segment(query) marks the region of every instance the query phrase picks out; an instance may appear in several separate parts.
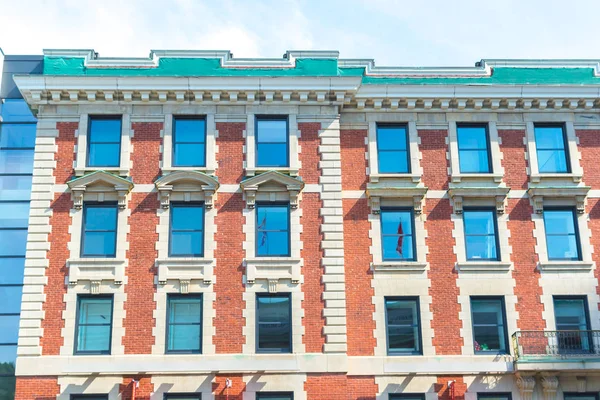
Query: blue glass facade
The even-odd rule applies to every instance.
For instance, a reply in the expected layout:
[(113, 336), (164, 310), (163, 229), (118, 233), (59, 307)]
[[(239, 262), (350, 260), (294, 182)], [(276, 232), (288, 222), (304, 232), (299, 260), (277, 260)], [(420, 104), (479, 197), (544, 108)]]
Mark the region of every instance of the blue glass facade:
[(26, 247), (33, 168), (33, 161), (37, 120), (16, 88), (11, 76), (16, 73), (41, 73), (41, 57), (23, 56), (5, 57), (2, 70), (0, 92), (0, 398), (9, 399), (14, 397), (16, 355), (23, 283)]

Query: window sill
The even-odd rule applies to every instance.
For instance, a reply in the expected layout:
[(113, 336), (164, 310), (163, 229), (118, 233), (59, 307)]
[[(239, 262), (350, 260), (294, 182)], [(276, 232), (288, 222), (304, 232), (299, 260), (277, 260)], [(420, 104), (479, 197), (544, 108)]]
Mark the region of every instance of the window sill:
[(571, 180), (575, 183), (581, 182), (582, 178), (582, 174), (576, 173), (539, 173), (535, 174), (530, 174), (530, 181), (533, 183), (539, 183), (542, 181), (552, 181)]
[(68, 281), (70, 285), (75, 285), (80, 281), (94, 281), (111, 280), (118, 285), (122, 284), (124, 276), (124, 272), (126, 261), (125, 259), (107, 258), (78, 258), (67, 260), (67, 266), (69, 269), (69, 274)]
[(294, 284), (300, 283), (301, 277), (300, 269), (302, 262), (301, 258), (283, 257), (258, 257), (254, 258), (247, 258), (244, 262), (246, 269), (246, 282), (251, 285), (257, 280), (267, 280), (269, 283), (269, 290), (273, 289), (272, 285), (276, 286), (279, 280), (288, 279)]
[(424, 262), (412, 261), (381, 261), (383, 262), (371, 263), (371, 268), (373, 272), (380, 273), (387, 273), (418, 272), (422, 272), (426, 270), (428, 263)]
[(470, 173), (462, 174), (453, 174), (451, 177), (451, 183), (460, 183), (464, 181), (474, 182), (484, 182), (486, 181), (495, 184), (499, 184), (502, 182), (503, 174), (483, 173)]
[(299, 168), (285, 167), (278, 167), (274, 166), (272, 167), (262, 167), (246, 168), (245, 171), (247, 176), (254, 176), (263, 173), (271, 171), (275, 171), (289, 175), (294, 177), (299, 175)]
[(99, 171), (103, 171), (115, 174), (121, 176), (129, 176), (130, 168), (112, 167), (78, 167), (74, 168), (75, 176), (79, 177), (93, 172)]
[(381, 180), (397, 180), (412, 181), (413, 183), (417, 183), (421, 182), (421, 174), (403, 173), (372, 173), (368, 176), (371, 183), (377, 183)]
[(507, 272), (511, 270), (512, 264), (511, 262), (493, 261), (462, 261), (456, 263), (456, 270), (459, 272)]
[(540, 271), (549, 272), (571, 272), (591, 271), (594, 265), (594, 262), (588, 261), (545, 261), (538, 263), (538, 267)]
[(195, 257), (171, 257), (164, 259), (157, 259), (156, 264), (158, 268), (158, 283), (162, 285), (166, 284), (168, 280), (177, 280), (182, 281), (201, 280), (207, 285), (212, 283), (213, 271), (215, 264), (215, 260), (211, 258)]

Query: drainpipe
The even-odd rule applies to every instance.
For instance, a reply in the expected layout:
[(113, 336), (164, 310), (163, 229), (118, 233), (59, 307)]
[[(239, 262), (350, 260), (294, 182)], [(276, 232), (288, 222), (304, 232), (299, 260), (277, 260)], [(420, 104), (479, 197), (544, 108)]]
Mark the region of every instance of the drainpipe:
[(133, 384), (132, 389), (132, 395), (131, 400), (135, 400), (136, 398), (136, 388), (139, 387), (139, 380), (132, 379), (131, 383)]
[(455, 385), (456, 381), (454, 380), (450, 381), (448, 381), (448, 387), (450, 396), (450, 400), (455, 400)]
[(227, 377), (225, 384), (225, 386), (226, 400), (229, 400), (228, 395), (228, 388), (232, 387), (232, 383), (230, 379), (228, 378)]

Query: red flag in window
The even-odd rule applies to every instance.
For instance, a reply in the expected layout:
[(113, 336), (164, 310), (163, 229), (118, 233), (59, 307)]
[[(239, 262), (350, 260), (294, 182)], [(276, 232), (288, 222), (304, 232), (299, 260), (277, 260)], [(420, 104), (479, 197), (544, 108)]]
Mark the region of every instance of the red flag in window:
[(397, 232), (399, 236), (398, 238), (396, 250), (399, 255), (402, 255), (403, 235), (404, 236), (401, 219), (399, 222), (399, 223)]

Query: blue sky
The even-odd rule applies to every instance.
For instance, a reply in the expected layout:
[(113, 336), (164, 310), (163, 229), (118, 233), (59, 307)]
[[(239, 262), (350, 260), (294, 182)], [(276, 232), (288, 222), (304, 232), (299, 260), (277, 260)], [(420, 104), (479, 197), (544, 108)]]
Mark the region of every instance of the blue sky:
[(600, 59), (597, 25), (600, 12), (600, 0), (501, 0), (497, 1), (469, 0), (392, 1), (384, 0), (325, 0), (315, 1), (285, 0), (215, 0), (211, 1), (189, 0), (0, 0), (0, 46), (6, 54), (40, 54), (43, 48), (93, 48), (103, 56), (147, 56), (150, 49), (230, 49), (236, 57), (280, 57), (288, 49), (304, 50), (309, 49), (339, 50), (341, 58), (373, 58), (377, 65), (428, 66), (470, 66), (482, 58), (577, 58)]

